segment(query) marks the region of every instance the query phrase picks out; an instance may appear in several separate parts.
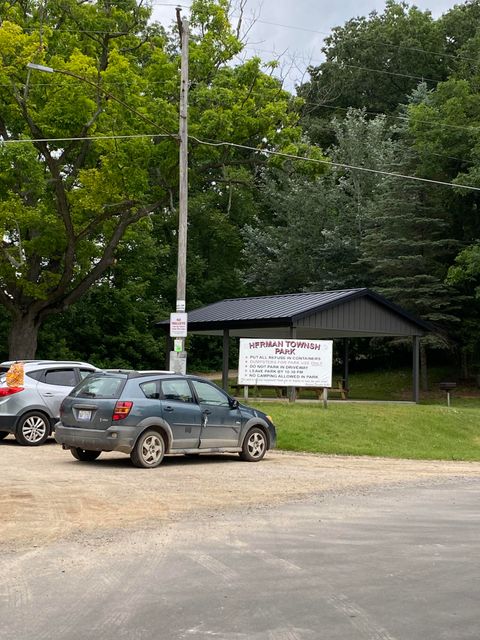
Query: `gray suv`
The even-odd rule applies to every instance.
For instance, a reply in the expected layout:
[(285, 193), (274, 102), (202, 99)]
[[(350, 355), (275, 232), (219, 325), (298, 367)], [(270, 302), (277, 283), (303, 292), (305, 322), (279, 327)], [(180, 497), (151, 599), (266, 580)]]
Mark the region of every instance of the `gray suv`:
[(24, 364), (24, 384), (20, 387), (7, 387), (6, 382), (6, 373), (14, 361), (0, 363), (0, 441), (12, 433), (20, 444), (30, 446), (42, 445), (51, 433), (54, 425), (58, 420), (60, 405), (65, 396), (83, 379), (98, 369), (92, 365), (84, 362), (70, 361), (26, 360)]
[(96, 373), (81, 382), (63, 401), (60, 411), (60, 421), (55, 427), (55, 439), (79, 461), (93, 461), (104, 451), (119, 451), (130, 455), (132, 463), (137, 467), (154, 468), (160, 464), (165, 454), (193, 454), (217, 452), (237, 452), (243, 460), (255, 462), (262, 459), (267, 451), (276, 445), (276, 430), (271, 418), (262, 412), (240, 404), (216, 385), (202, 378), (163, 372), (111, 371)]

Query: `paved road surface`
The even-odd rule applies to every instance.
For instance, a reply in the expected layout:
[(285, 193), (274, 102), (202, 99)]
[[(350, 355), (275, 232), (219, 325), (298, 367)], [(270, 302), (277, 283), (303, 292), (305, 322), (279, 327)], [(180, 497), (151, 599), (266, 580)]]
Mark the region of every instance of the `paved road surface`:
[(445, 478), (392, 487), (376, 487), (364, 492), (343, 492), (260, 509), (246, 506), (227, 512), (205, 511), (200, 518), (195, 513), (157, 526), (119, 528), (114, 536), (97, 531), (53, 541), (49, 544), (8, 552), (1, 557), (0, 640), (148, 640), (205, 639), (240, 640), (480, 640), (480, 482), (478, 478)]

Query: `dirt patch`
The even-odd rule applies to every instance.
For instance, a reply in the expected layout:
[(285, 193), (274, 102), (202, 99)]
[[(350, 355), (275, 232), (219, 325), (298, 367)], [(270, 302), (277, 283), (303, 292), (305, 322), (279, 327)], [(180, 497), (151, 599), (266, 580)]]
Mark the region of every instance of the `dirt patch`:
[(74, 535), (94, 531), (135, 528), (141, 526), (156, 526), (196, 514), (200, 516), (212, 511), (273, 505), (325, 492), (353, 490), (381, 485), (453, 478), (480, 478), (480, 463), (402, 460), (377, 458), (316, 455), (272, 452), (260, 463), (243, 463), (236, 455), (206, 456), (190, 459), (181, 456), (167, 457), (158, 469), (143, 470), (132, 467), (128, 457), (122, 454), (106, 453), (93, 463), (80, 463), (53, 442), (38, 448), (19, 447), (11, 438), (0, 442), (2, 469), (0, 484), (0, 538), (2, 546), (10, 550), (27, 546), (38, 546)]

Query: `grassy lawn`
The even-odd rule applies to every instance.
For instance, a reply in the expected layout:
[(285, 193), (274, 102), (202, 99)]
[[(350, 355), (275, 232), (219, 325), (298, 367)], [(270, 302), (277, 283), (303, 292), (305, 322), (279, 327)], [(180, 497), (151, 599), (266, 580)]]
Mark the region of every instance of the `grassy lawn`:
[(447, 408), (443, 405), (421, 405), (330, 403), (326, 410), (318, 403), (297, 403), (258, 401), (249, 403), (270, 415), (277, 427), (278, 449), (333, 454), (365, 455), (419, 459), (480, 460), (480, 404), (478, 400), (470, 405)]
[[(273, 401), (275, 389), (261, 389), (262, 399), (254, 398), (254, 390), (250, 389), (249, 403), (272, 416), (278, 430), (278, 448), (287, 450), (337, 454), (362, 455), (419, 459), (480, 460), (480, 388), (472, 383), (467, 385), (455, 379), (446, 369), (430, 369), (429, 374), (429, 392), (421, 392), (421, 405), (360, 403), (345, 401), (329, 402), (328, 409), (324, 410), (321, 402), (301, 402), (290, 404), (284, 401)], [(404, 370), (355, 373), (350, 376), (349, 400), (400, 401), (412, 401), (412, 370)], [(452, 404), (449, 409), (446, 405), (446, 394), (440, 390), (438, 385), (441, 380), (458, 382), (457, 388), (452, 392)], [(306, 400), (315, 398), (314, 392), (301, 389), (300, 398)], [(340, 377), (333, 375), (334, 383)], [(241, 400), (242, 392), (237, 391)], [(338, 399), (338, 394), (331, 398)]]

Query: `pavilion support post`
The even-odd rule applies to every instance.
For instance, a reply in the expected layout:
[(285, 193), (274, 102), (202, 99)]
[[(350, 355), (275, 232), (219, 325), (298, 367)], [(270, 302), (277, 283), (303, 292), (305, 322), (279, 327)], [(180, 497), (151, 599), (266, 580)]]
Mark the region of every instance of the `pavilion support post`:
[(420, 336), (413, 336), (412, 340), (413, 344), (413, 373), (412, 377), (413, 381), (413, 400), (415, 403), (419, 403), (420, 395), (419, 377), (420, 361)]
[(343, 378), (344, 382), (344, 388), (349, 390), (349, 342), (348, 338), (344, 338), (343, 342), (344, 344), (343, 364), (344, 368)]
[(223, 354), (222, 377), (222, 388), (226, 391), (228, 391), (228, 383), (229, 361), (229, 330), (224, 328), (223, 335)]
[[(287, 387), (287, 393), (289, 400), (289, 402), (293, 403), (296, 399), (297, 391), (295, 386), (291, 387)], [(290, 338), (295, 340), (296, 336), (296, 327), (291, 325), (290, 330)]]

